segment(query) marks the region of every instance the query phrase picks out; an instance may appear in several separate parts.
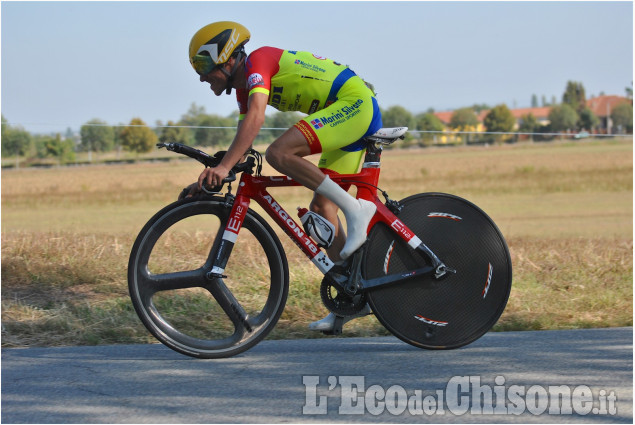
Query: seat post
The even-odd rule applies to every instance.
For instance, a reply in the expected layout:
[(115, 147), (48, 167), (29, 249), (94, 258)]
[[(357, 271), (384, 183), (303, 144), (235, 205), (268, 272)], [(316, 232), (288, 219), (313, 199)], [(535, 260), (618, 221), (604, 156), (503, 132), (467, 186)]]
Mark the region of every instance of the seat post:
[(381, 154), (383, 150), (382, 146), (372, 141), (368, 141), (367, 146), (364, 162), (361, 168), (380, 168), (380, 164)]

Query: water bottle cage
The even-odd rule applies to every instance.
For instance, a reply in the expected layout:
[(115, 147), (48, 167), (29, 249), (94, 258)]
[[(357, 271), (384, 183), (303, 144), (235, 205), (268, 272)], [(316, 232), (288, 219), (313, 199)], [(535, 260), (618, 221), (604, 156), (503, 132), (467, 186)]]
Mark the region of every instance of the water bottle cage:
[(325, 219), (317, 214), (309, 211), (303, 219), (302, 224), (305, 231), (316, 243), (319, 247), (328, 248), (332, 245), (335, 235), (335, 229), (333, 225)]

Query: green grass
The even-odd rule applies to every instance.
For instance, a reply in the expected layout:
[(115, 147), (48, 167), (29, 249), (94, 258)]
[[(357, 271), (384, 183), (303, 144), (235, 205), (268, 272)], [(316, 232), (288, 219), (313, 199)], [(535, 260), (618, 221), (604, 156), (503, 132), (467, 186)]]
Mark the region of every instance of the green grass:
[[(383, 153), (381, 185), (395, 200), (417, 192), (442, 191), (466, 197), (484, 209), (496, 221), (509, 243), (514, 269), (514, 284), (507, 309), (494, 330), (555, 329), (632, 325), (632, 181), (632, 143), (605, 141), (574, 144), (531, 144), (515, 146), (394, 150)], [(176, 198), (182, 187), (195, 180), (201, 168), (193, 162), (172, 162), (167, 163), (2, 171), (2, 346), (22, 346), (154, 342), (135, 314), (127, 294), (126, 269), (131, 246), (139, 230), (156, 211)], [(279, 234), (289, 258), (291, 282), (287, 307), (271, 338), (320, 337), (307, 331), (307, 324), (327, 314), (319, 298), (320, 273), (283, 234)], [(191, 290), (161, 301), (170, 305), (174, 320), (190, 321), (191, 315), (203, 319), (191, 322), (198, 332), (209, 332), (210, 302)], [(169, 244), (181, 258), (196, 259), (204, 255), (209, 238), (196, 222), (188, 228), (186, 242)], [(263, 279), (256, 264), (251, 264), (234, 272), (241, 291), (257, 305)], [(300, 187), (273, 191), (288, 211), (309, 203), (311, 193)], [(347, 335), (383, 335), (387, 334), (373, 316), (353, 321), (345, 329)], [(252, 253), (233, 258), (258, 258), (262, 254)]]

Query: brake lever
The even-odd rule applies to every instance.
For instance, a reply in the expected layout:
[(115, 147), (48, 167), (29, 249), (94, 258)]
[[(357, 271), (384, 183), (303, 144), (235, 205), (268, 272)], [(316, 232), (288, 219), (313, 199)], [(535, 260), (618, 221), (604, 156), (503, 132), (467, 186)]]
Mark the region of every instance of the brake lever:
[(229, 175), (222, 180), (222, 184), (220, 185), (214, 186), (209, 189), (207, 187), (205, 183), (202, 186), (202, 190), (206, 193), (211, 195), (212, 194), (217, 194), (222, 193), (221, 190), (226, 183), (230, 183), (236, 180), (236, 173), (232, 170), (231, 169)]
[(236, 180), (236, 173), (232, 170), (231, 169), (227, 177), (225, 177), (222, 181), (222, 183), (228, 183), (232, 182)]

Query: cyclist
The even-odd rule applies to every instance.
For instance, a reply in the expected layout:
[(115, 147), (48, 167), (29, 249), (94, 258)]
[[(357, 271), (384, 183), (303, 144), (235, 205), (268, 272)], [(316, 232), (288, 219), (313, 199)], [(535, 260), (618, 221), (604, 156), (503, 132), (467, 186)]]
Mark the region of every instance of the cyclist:
[[(229, 172), (251, 146), (264, 123), (266, 106), (270, 105), (281, 111), (299, 111), (307, 115), (273, 142), (266, 151), (266, 160), (277, 170), (315, 192), (309, 209), (327, 219), (336, 235), (327, 253), (335, 261), (346, 259), (365, 242), (367, 228), (376, 209), (373, 203), (355, 198), (329, 178), (330, 173), (356, 173), (364, 153), (363, 137), (375, 133), (382, 125), (378, 104), (370, 87), (347, 66), (307, 52), (277, 49), (273, 47), (262, 47), (247, 55), (243, 46), (249, 41), (250, 33), (243, 25), (233, 22), (225, 21), (210, 24), (197, 31), (189, 44), (189, 59), (196, 72), (217, 96), (235, 89), (240, 113), (237, 134), (218, 167), (207, 168), (200, 174), (197, 184), (190, 187), (190, 195), (198, 191), (204, 182), (212, 186), (219, 185)], [(309, 326), (315, 330), (331, 330), (336, 317), (332, 314)], [(345, 235), (337, 215), (338, 208), (342, 210), (346, 220), (348, 236)], [(303, 158), (320, 152), (319, 167)], [(360, 314), (344, 318), (344, 322), (370, 312), (368, 306)]]

